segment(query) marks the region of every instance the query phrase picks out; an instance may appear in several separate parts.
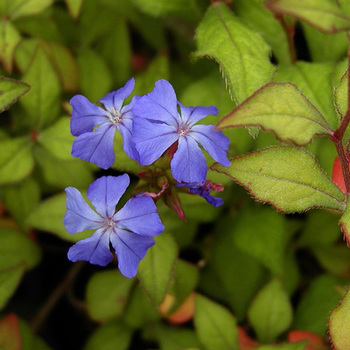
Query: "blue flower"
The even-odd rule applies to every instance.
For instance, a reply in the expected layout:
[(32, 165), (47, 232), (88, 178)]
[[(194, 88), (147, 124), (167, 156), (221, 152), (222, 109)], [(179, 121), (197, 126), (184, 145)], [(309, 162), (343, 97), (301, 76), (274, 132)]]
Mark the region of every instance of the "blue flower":
[(210, 190), (221, 191), (225, 188), (220, 184), (213, 183), (209, 180), (207, 180), (203, 182), (181, 183), (176, 184), (177, 187), (187, 187), (190, 193), (196, 194), (206, 199), (209, 203), (215, 207), (217, 207), (223, 204), (224, 202), (222, 198), (216, 197), (210, 195)]
[(110, 242), (118, 258), (118, 266), (121, 273), (125, 276), (130, 278), (136, 275), (139, 262), (145, 256), (147, 249), (154, 244), (153, 237), (161, 233), (164, 227), (157, 213), (157, 209), (152, 199), (148, 197), (130, 198), (119, 211), (115, 212), (115, 208), (130, 182), (129, 175), (125, 174), (117, 177), (107, 176), (99, 178), (90, 185), (87, 192), (87, 196), (96, 211), (91, 208), (77, 189), (72, 187), (65, 188), (67, 196), (66, 203), (67, 209), (64, 219), (65, 228), (71, 234), (90, 229), (96, 230), (91, 237), (81, 240), (71, 247), (68, 252), (68, 259), (74, 262), (80, 260), (88, 261), (93, 264), (104, 266), (113, 261), (113, 255), (110, 250)]
[[(206, 107), (202, 106), (192, 107), (187, 107), (178, 102), (175, 92), (171, 84), (165, 80), (160, 80), (155, 83), (155, 87), (153, 91), (139, 99), (132, 107), (134, 114), (133, 135), (135, 144), (140, 156), (139, 161), (142, 165), (149, 165), (157, 159), (174, 143), (179, 142), (170, 165), (173, 176), (178, 182), (196, 182), (205, 181), (208, 168), (205, 157), (199, 145), (207, 151), (214, 160), (225, 166), (231, 165), (226, 155), (229, 145), (229, 139), (216, 129), (214, 125), (195, 125), (198, 121), (211, 114), (215, 115), (219, 112), (215, 106)], [(180, 109), (179, 114), (178, 105)]]
[(72, 156), (94, 163), (103, 169), (107, 169), (114, 163), (115, 157), (113, 146), (113, 142), (116, 129), (120, 132), (123, 138), (123, 149), (130, 158), (138, 160), (138, 154), (133, 141), (131, 133), (132, 129), (132, 117), (133, 119), (132, 106), (140, 96), (135, 96), (128, 105), (123, 106), (124, 100), (130, 95), (134, 88), (135, 83), (132, 77), (124, 87), (108, 94), (99, 101), (104, 105), (105, 109), (91, 103), (88, 99), (81, 95), (74, 96), (69, 102), (72, 106), (71, 127), (71, 133), (75, 136), (79, 136), (73, 141)]

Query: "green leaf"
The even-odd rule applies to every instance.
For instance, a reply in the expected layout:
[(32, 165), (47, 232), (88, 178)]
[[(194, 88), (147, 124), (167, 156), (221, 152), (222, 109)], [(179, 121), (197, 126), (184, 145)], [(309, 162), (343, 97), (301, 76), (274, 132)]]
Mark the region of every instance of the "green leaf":
[(69, 234), (66, 230), (63, 223), (63, 218), (65, 214), (66, 208), (66, 194), (62, 193), (51, 197), (41, 202), (29, 215), (27, 219), (27, 224), (35, 228), (40, 230), (52, 233), (64, 240), (72, 242), (76, 242), (82, 239), (86, 238), (91, 235), (92, 231), (85, 231), (81, 233)]
[(28, 176), (33, 169), (34, 165), (34, 159), (32, 153), (32, 140), (28, 137), (17, 137), (19, 138), (6, 139), (0, 141), (0, 184), (5, 184), (14, 183), (22, 180)]
[(319, 63), (297, 62), (293, 65), (280, 65), (273, 80), (284, 82), (293, 82), (307, 99), (316, 107), (323, 117), (333, 129), (337, 129), (339, 125), (339, 119), (334, 108), (333, 95), (334, 87), (332, 83), (332, 79), (334, 72), (334, 63)]
[(194, 320), (196, 331), (198, 338), (206, 350), (238, 350), (238, 339), (236, 321), (233, 315), (226, 309), (222, 306), (200, 295), (196, 295), (195, 300), (195, 313)]
[(266, 345), (256, 348), (256, 350), (307, 350), (307, 343), (304, 341), (300, 342), (294, 343), (281, 344), (277, 345)]
[(334, 349), (337, 350), (346, 349), (350, 348), (350, 334), (348, 326), (350, 322), (350, 302), (349, 289), (348, 289), (340, 303), (332, 312), (329, 321), (329, 328), (330, 338)]
[(194, 348), (199, 348), (199, 344), (195, 333), (192, 329), (180, 328), (172, 328), (165, 326), (161, 324), (157, 324), (155, 328), (156, 337), (160, 344), (160, 350), (174, 350)]
[(38, 246), (31, 240), (24, 235), (15, 231), (8, 229), (2, 228), (0, 231), (0, 269), (8, 268), (21, 263), (25, 264), (26, 268), (30, 269), (37, 265), (41, 258), (41, 252)]
[(228, 83), (229, 88), (234, 100), (239, 103), (249, 97), (252, 93), (263, 85), (271, 80), (274, 68), (269, 59), (270, 49), (257, 32), (253, 31), (240, 22), (240, 21), (221, 1), (211, 6), (204, 17), (198, 28), (196, 37), (198, 49), (195, 54), (197, 56), (208, 56), (216, 60), (219, 64)]
[(306, 211), (312, 208), (327, 208), (342, 211), (345, 209), (344, 196), (340, 190), (325, 173), (320, 167), (316, 159), (309, 153), (302, 149), (289, 146), (277, 146), (238, 157), (232, 159), (230, 167), (223, 167), (217, 163), (212, 166), (211, 169), (227, 175), (243, 186), (259, 201), (269, 203), (278, 210), (286, 213), (301, 212)]
[[(54, 0), (4, 0), (4, 6), (1, 12), (6, 15), (13, 20), (22, 17), (27, 16), (31, 16), (39, 14), (52, 5), (53, 1)], [(7, 9), (4, 12), (3, 9)]]
[(282, 141), (291, 141), (297, 145), (305, 145), (311, 142), (315, 135), (331, 135), (332, 131), (327, 122), (319, 112), (293, 84), (287, 83), (269, 83), (255, 93), (241, 104), (217, 124), (219, 129), (231, 127), (248, 126), (259, 126), (268, 131), (273, 131), (278, 139)]
[(15, 50), (21, 39), (20, 35), (16, 28), (12, 24), (12, 23), (6, 20), (0, 20), (0, 60), (7, 72), (11, 73), (13, 66), (13, 59)]
[(350, 18), (346, 17), (339, 7), (331, 0), (269, 0), (265, 5), (272, 11), (278, 14), (289, 15), (307, 23), (324, 32), (329, 33), (335, 33), (341, 31), (345, 31), (350, 29)]
[(284, 267), (285, 250), (287, 242), (286, 228), (285, 224), (284, 217), (270, 208), (255, 208), (255, 210), (243, 210), (237, 218), (234, 229), (235, 232), (233, 236), (235, 244), (240, 250), (253, 257), (265, 266), (275, 275), (281, 275)]
[(121, 17), (116, 17), (111, 31), (107, 34), (104, 37), (99, 43), (98, 50), (103, 56), (104, 59), (111, 69), (113, 78), (114, 84), (119, 85), (124, 85), (126, 81), (130, 79), (131, 70), (132, 55), (130, 33), (126, 21)]
[(273, 279), (262, 289), (259, 292), (253, 301), (248, 311), (248, 317), (251, 324), (255, 331), (260, 342), (266, 343), (275, 341), (278, 336), (288, 329), (292, 321), (293, 313), (292, 307), (287, 293), (281, 283), (278, 279)]
[(110, 71), (105, 61), (101, 57), (101, 56), (94, 51), (90, 49), (84, 49), (79, 51), (79, 53), (77, 57), (77, 61), (80, 68), (80, 83), (83, 95), (87, 97), (90, 101), (94, 102), (101, 98), (111, 90), (112, 84), (112, 79)]
[(198, 268), (194, 265), (181, 259), (177, 259), (173, 276), (168, 293), (175, 297), (174, 302), (171, 307), (168, 313), (170, 314), (178, 308), (185, 300), (195, 289), (197, 285), (199, 277), (199, 273)]
[(347, 281), (342, 281), (334, 276), (326, 275), (322, 275), (313, 280), (309, 286), (308, 290), (303, 295), (297, 307), (292, 328), (295, 329), (301, 329), (315, 333), (323, 337), (327, 335), (327, 324), (329, 316), (331, 310), (337, 306), (342, 295), (338, 288), (349, 282)]
[(62, 160), (72, 160), (71, 152), (72, 146), (74, 139), (70, 132), (70, 117), (62, 117), (58, 121), (48, 128), (42, 131), (39, 135), (37, 141), (49, 152), (55, 157)]
[(0, 349), (9, 350), (17, 350), (22, 348), (22, 340), (20, 331), (19, 322), (18, 316), (13, 313), (9, 313), (0, 320)]
[(113, 320), (102, 325), (90, 336), (86, 344), (83, 349), (86, 350), (117, 350), (125, 350), (129, 349), (129, 345), (131, 341), (132, 333), (132, 329), (120, 322), (120, 320)]
[(39, 130), (47, 125), (51, 124), (53, 120), (57, 117), (60, 107), (60, 83), (55, 71), (49, 59), (42, 48), (39, 47), (36, 52), (31, 64), (22, 79), (26, 81), (32, 86), (30, 92), (21, 98), (20, 102), (26, 111), (29, 117), (28, 123), (37, 130)]
[[(218, 289), (219, 295), (230, 305), (239, 321), (245, 319), (247, 309), (253, 297), (260, 288), (265, 282), (265, 272), (263, 267), (254, 258), (237, 248), (234, 237), (235, 233), (236, 235), (234, 222), (231, 216), (221, 219), (216, 231), (215, 240), (213, 243), (212, 255), (214, 271), (214, 277), (218, 279), (214, 286), (218, 285)], [(211, 278), (208, 282), (212, 288), (213, 280)]]
[(81, 8), (84, 0), (65, 0), (65, 2), (68, 8), (70, 15), (75, 19), (77, 19), (80, 13)]
[(13, 104), (22, 96), (29, 91), (30, 87), (27, 83), (21, 81), (8, 78), (4, 77), (0, 77), (0, 113), (9, 108)]
[(337, 111), (343, 120), (348, 108), (348, 71), (346, 71), (344, 75), (342, 77), (340, 81), (340, 83), (337, 87), (334, 92), (334, 101), (336, 108)]
[(22, 339), (22, 346), (21, 350), (50, 350), (51, 348), (40, 338), (35, 335), (31, 329), (21, 318), (19, 323)]
[(38, 164), (41, 169), (43, 176), (47, 183), (61, 189), (71, 186), (81, 188), (87, 188), (93, 180), (93, 177), (90, 170), (90, 164), (79, 159), (72, 158), (69, 160), (64, 160), (57, 158), (46, 150), (40, 147), (35, 147), (35, 157)]
[(143, 328), (144, 326), (159, 320), (161, 317), (160, 313), (155, 309), (151, 301), (142, 288), (137, 285), (133, 290), (131, 294), (125, 310), (123, 318), (128, 325), (133, 328)]
[(347, 36), (345, 32), (341, 32), (333, 34), (323, 33), (303, 22), (302, 26), (303, 30), (307, 43), (308, 48), (313, 62), (335, 62), (346, 56), (348, 45), (348, 41)]
[(7, 207), (10, 211), (19, 226), (24, 232), (28, 232), (28, 226), (26, 222), (26, 219), (29, 214), (38, 204), (40, 200), (40, 188), (38, 183), (31, 177), (27, 179), (11, 186), (7, 186), (4, 190), (4, 197), (5, 203)]
[(177, 246), (172, 236), (168, 233), (163, 233), (155, 238), (155, 245), (149, 249), (144, 259), (141, 260), (138, 269), (138, 275), (147, 293), (150, 297), (155, 306), (159, 306), (165, 297), (165, 294), (169, 287), (169, 282), (172, 276), (172, 272), (177, 255)]
[(0, 310), (3, 309), (9, 299), (13, 294), (17, 288), (24, 273), (27, 266), (23, 263), (18, 263), (16, 265), (2, 269), (0, 269)]
[(263, 38), (270, 46), (279, 63), (291, 63), (291, 55), (289, 49), (287, 37), (285, 31), (282, 26), (280, 21), (278, 21), (275, 17), (264, 5), (264, 1), (258, 0), (235, 0), (234, 9), (235, 13), (241, 18), (246, 21), (247, 25), (251, 26), (251, 28), (260, 33)]
[(174, 0), (170, 1), (164, 0), (132, 0), (133, 3), (141, 10), (147, 14), (153, 16), (157, 17), (173, 15), (171, 16), (178, 16), (184, 18), (188, 20), (192, 19), (200, 19), (202, 16), (202, 8), (200, 0)]
[(120, 316), (124, 309), (128, 299), (129, 292), (134, 281), (133, 279), (124, 278), (118, 270), (114, 269), (112, 270), (104, 271), (93, 274), (88, 283), (86, 291), (86, 298), (89, 315), (94, 320), (102, 322), (108, 321), (115, 317)]
[(348, 201), (346, 208), (342, 216), (339, 221), (339, 224), (343, 233), (344, 237), (346, 240), (347, 244), (350, 244), (350, 202)]

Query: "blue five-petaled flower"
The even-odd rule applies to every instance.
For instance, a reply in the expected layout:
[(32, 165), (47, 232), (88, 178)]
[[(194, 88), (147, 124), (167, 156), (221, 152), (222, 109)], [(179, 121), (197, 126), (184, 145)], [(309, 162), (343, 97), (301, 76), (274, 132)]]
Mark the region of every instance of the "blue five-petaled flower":
[[(220, 131), (216, 130), (214, 125), (195, 125), (198, 121), (211, 114), (215, 115), (219, 112), (215, 106), (206, 107), (202, 106), (192, 107), (187, 107), (178, 102), (175, 92), (171, 84), (165, 80), (160, 80), (155, 83), (155, 87), (153, 91), (137, 100), (131, 109), (134, 113), (132, 133), (136, 148), (139, 154), (139, 162), (143, 165), (153, 164), (173, 143), (178, 142), (178, 146), (170, 165), (173, 177), (179, 182), (201, 182), (205, 181), (208, 168), (205, 157), (198, 144), (206, 150), (214, 160), (225, 166), (230, 165), (227, 155), (230, 140)], [(178, 105), (180, 109), (179, 114)]]
[(120, 132), (123, 138), (123, 149), (130, 158), (138, 160), (138, 154), (135, 148), (132, 136), (132, 106), (140, 96), (135, 96), (128, 105), (123, 106), (123, 102), (132, 93), (135, 83), (132, 77), (123, 87), (108, 94), (98, 101), (104, 105), (105, 109), (93, 104), (85, 97), (81, 95), (74, 96), (69, 102), (72, 106), (71, 127), (71, 133), (75, 136), (79, 136), (73, 141), (72, 156), (94, 163), (104, 169), (108, 169), (114, 162), (115, 158), (113, 142), (116, 129)]
[(117, 177), (109, 176), (101, 177), (92, 183), (88, 189), (87, 196), (96, 211), (91, 208), (77, 189), (72, 187), (66, 188), (67, 199), (66, 203), (67, 209), (64, 219), (64, 224), (67, 231), (72, 234), (88, 229), (96, 229), (91, 237), (81, 240), (71, 247), (68, 252), (68, 258), (74, 262), (80, 260), (88, 261), (93, 264), (104, 266), (113, 260), (113, 255), (110, 250), (110, 242), (118, 258), (118, 268), (123, 275), (130, 278), (136, 275), (139, 262), (145, 255), (147, 251), (154, 243), (153, 237), (161, 233), (164, 227), (157, 213), (157, 209), (152, 199), (148, 197), (130, 198), (119, 211), (115, 212), (115, 208), (130, 182), (129, 175), (125, 174)]

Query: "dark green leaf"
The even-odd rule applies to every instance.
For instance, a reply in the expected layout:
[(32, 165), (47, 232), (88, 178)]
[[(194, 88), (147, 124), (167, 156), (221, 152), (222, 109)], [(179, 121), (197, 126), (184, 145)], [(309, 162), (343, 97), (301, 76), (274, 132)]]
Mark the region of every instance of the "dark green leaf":
[(168, 233), (163, 233), (155, 238), (156, 244), (149, 249), (144, 259), (141, 260), (138, 269), (138, 274), (143, 286), (153, 302), (155, 306), (159, 306), (163, 300), (166, 292), (169, 287), (169, 283), (172, 276), (172, 272), (177, 254), (177, 246), (172, 236)]

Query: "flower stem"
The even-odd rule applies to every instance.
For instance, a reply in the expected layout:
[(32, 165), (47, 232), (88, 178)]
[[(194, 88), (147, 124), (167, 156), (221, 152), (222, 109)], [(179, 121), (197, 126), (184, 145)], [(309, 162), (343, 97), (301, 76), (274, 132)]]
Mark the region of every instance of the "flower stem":
[[(343, 140), (346, 130), (350, 122), (350, 80), (349, 76), (350, 62), (350, 46), (349, 44), (348, 53), (348, 68), (346, 73), (348, 79), (347, 84), (348, 82), (347, 91), (347, 110), (344, 117), (341, 122), (339, 127), (333, 134), (333, 141), (335, 144), (341, 165), (342, 170), (345, 184), (346, 188), (347, 196), (350, 192), (350, 178), (349, 159), (349, 155), (347, 151), (344, 147)], [(348, 40), (350, 44), (350, 37), (348, 33)]]
[(35, 315), (30, 323), (30, 325), (34, 333), (37, 333), (40, 329), (43, 323), (46, 319), (56, 304), (65, 292), (67, 292), (73, 281), (78, 273), (84, 265), (84, 262), (76, 262), (68, 272), (64, 279), (60, 283), (51, 294), (47, 300)]

